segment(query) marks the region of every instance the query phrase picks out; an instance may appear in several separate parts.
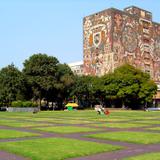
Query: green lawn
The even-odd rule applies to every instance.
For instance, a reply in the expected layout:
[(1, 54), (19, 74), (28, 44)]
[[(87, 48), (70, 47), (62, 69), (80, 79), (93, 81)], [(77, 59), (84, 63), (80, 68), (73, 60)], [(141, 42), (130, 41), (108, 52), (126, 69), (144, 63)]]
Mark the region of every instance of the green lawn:
[(90, 121), (95, 122), (116, 122), (123, 121), (127, 121), (127, 118), (119, 117), (118, 118), (114, 117), (100, 117), (97, 119), (98, 118), (94, 118), (90, 119)]
[(19, 121), (7, 120), (5, 121), (0, 121), (0, 125), (4, 126), (17, 127), (29, 127), (44, 126), (48, 126), (51, 124), (44, 123), (40, 123), (28, 122), (24, 121), (26, 122)]
[(160, 121), (158, 120), (140, 120), (142, 121), (138, 120), (140, 121), (136, 121), (134, 122), (138, 123), (151, 124), (151, 125), (154, 124), (160, 124)]
[(25, 119), (44, 118), (48, 118), (65, 119), (79, 119), (92, 120), (96, 120), (94, 121), (101, 119), (107, 120), (112, 119), (132, 120), (142, 120), (159, 118), (159, 112), (152, 112), (134, 111), (110, 111), (110, 115), (109, 116), (103, 115), (97, 115), (97, 113), (93, 110), (87, 111), (89, 110), (82, 110), (74, 112), (76, 111), (67, 112), (61, 111), (39, 112), (38, 114), (26, 113), (27, 112), (21, 113), (22, 112), (18, 113), (0, 112), (0, 117), (9, 118), (7, 117), (18, 118), (22, 118), (23, 120), (23, 116)]
[(51, 127), (46, 127), (40, 128), (36, 128), (34, 129), (48, 132), (65, 133), (71, 133), (84, 132), (97, 131), (98, 129), (91, 128), (87, 127), (81, 127), (67, 126), (55, 126)]
[(69, 124), (83, 124), (94, 123), (92, 121), (86, 120), (69, 120), (62, 123)]
[[(31, 127), (30, 130), (39, 130), (47, 132), (54, 132), (58, 133), (67, 134), (81, 132), (88, 132), (104, 130), (108, 128), (121, 128), (121, 132), (110, 132), (95, 134), (91, 134), (85, 136), (87, 136), (99, 139), (104, 139), (116, 141), (120, 141), (132, 143), (149, 144), (156, 143), (160, 143), (160, 137), (158, 131), (160, 129), (158, 126), (150, 129), (157, 130), (157, 133), (149, 132), (148, 127), (146, 132), (137, 132), (125, 131), (129, 128), (133, 128), (137, 127), (142, 128), (145, 126), (152, 127), (149, 125), (156, 124), (160, 124), (158, 120), (160, 116), (159, 115), (160, 112), (129, 111), (123, 111), (111, 110), (109, 116), (103, 115), (99, 115), (93, 110), (81, 110), (79, 111), (75, 111), (67, 112), (61, 111), (39, 112), (38, 114), (28, 113), (18, 113), (0, 112), (0, 126), (8, 126), (14, 129), (14, 130), (8, 130), (0, 129), (0, 138), (16, 138), (21, 137), (32, 136), (38, 136), (40, 135), (24, 132), (16, 131), (15, 132), (15, 127)], [(110, 145), (90, 142), (86, 141), (82, 141), (71, 139), (56, 138), (42, 138), (26, 140), (22, 141), (22, 140), (14, 142), (0, 142), (0, 150), (3, 150), (27, 157), (33, 160), (60, 160), (69, 158), (73, 157), (77, 157), (89, 155), (93, 155), (97, 153), (115, 150), (120, 148), (116, 146), (112, 146)], [(87, 127), (75, 127), (76, 124), (83, 124)], [(156, 160), (157, 154), (156, 152), (153, 159)], [(143, 160), (136, 157), (136, 160)], [(148, 155), (152, 160), (152, 155)], [(125, 123), (120, 123), (121, 121), (125, 121)], [(62, 124), (62, 126), (56, 124), (58, 123)], [(97, 126), (102, 127), (104, 128), (97, 128)], [(63, 124), (67, 124), (67, 126), (63, 126)], [(148, 159), (144, 158), (146, 160)]]
[(122, 132), (113, 132), (103, 133), (88, 135), (88, 137), (103, 139), (109, 140), (120, 141), (129, 142), (134, 143), (145, 144), (160, 143), (159, 133), (154, 133), (138, 132), (129, 132), (126, 131)]
[(73, 120), (68, 118), (69, 119), (59, 119), (53, 118), (55, 119), (47, 118), (37, 118), (33, 119), (34, 121), (41, 122), (47, 122), (54, 123), (63, 124), (61, 123), (68, 124), (84, 124), (93, 123), (93, 121), (85, 120), (80, 120), (82, 119), (78, 120), (77, 119)]
[(147, 128), (147, 130), (160, 131), (160, 127), (153, 127), (151, 128)]
[(148, 124), (133, 123), (128, 122), (130, 123), (110, 123), (106, 122), (105, 124), (90, 124), (93, 126), (99, 127), (114, 128), (134, 128), (148, 126)]
[(31, 120), (38, 123), (38, 122), (41, 123), (39, 122), (45, 123), (49, 123), (47, 122), (52, 123), (59, 123), (57, 124), (62, 123), (64, 123), (64, 120), (63, 119), (53, 118), (41, 118), (43, 117), (39, 118), (40, 117), (36, 118), (32, 118)]
[(26, 140), (24, 141), (14, 142), (0, 143), (0, 149), (3, 150), (20, 155), (25, 157), (30, 158), (33, 160), (63, 160), (69, 158), (84, 156), (102, 152), (104, 152), (116, 150), (121, 148), (119, 146), (115, 146), (104, 144), (100, 144), (93, 142), (88, 142), (77, 140), (68, 139), (60, 138), (43, 138), (45, 139)]
[(32, 133), (19, 131), (6, 129), (0, 129), (0, 139), (13, 138), (29, 137), (34, 136), (38, 136), (41, 134), (36, 134)]
[(137, 156), (123, 159), (124, 160), (160, 160), (160, 152), (156, 153), (149, 153)]

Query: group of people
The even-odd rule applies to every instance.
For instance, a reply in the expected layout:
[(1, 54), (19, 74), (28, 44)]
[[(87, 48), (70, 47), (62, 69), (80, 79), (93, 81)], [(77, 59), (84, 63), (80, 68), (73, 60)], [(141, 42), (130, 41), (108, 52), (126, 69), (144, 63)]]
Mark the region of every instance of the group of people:
[(102, 107), (102, 105), (95, 105), (95, 110), (99, 115), (102, 114), (109, 115), (110, 113), (108, 109)]

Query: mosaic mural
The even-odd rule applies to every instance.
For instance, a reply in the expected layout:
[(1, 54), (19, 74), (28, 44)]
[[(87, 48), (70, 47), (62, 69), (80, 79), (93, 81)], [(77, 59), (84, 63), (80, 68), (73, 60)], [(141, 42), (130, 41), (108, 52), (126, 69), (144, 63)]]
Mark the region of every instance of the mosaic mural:
[(84, 18), (83, 26), (84, 32), (84, 74), (86, 75), (90, 74), (100, 76), (113, 71), (117, 67), (125, 63), (129, 63), (132, 65), (137, 67), (150, 74), (152, 78), (156, 81), (160, 81), (160, 24), (152, 22), (152, 14), (149, 12), (144, 10), (137, 7), (129, 7), (122, 11), (112, 8), (106, 10)]
[(108, 72), (108, 71), (110, 67), (110, 63), (111, 59), (110, 58), (110, 54), (107, 54), (111, 52), (110, 32), (111, 28), (111, 16), (109, 16), (105, 13), (101, 13), (103, 14), (93, 15), (94, 16), (84, 18), (84, 71), (86, 74), (99, 75), (103, 75), (103, 73)]

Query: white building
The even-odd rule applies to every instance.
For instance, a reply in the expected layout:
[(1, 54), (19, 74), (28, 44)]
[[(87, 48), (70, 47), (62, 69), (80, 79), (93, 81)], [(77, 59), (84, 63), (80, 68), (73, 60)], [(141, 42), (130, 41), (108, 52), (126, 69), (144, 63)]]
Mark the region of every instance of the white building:
[(83, 75), (83, 61), (78, 61), (76, 62), (68, 63), (69, 68), (70, 67), (74, 74), (79, 75)]

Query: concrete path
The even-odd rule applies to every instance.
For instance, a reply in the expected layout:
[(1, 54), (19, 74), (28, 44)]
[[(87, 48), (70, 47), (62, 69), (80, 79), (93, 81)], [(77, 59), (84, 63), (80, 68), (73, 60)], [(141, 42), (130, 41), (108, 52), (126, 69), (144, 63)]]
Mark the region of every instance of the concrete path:
[(29, 159), (19, 156), (18, 156), (14, 154), (8, 153), (9, 152), (0, 151), (0, 160), (29, 160)]

